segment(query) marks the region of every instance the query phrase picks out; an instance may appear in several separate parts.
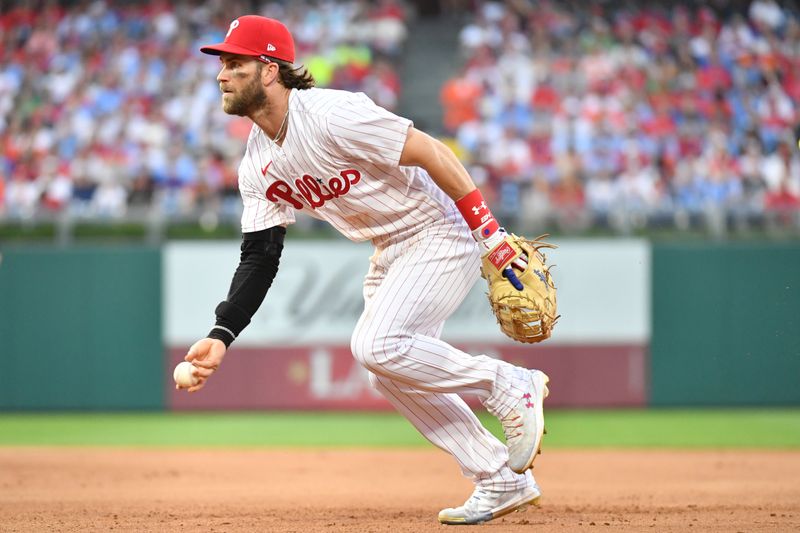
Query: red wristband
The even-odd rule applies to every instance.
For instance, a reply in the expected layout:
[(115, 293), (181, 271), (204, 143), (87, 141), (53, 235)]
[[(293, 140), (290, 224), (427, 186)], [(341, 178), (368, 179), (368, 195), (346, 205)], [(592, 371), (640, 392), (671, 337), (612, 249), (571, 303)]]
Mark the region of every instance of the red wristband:
[(490, 236), (499, 229), (499, 225), (489, 209), (479, 189), (476, 189), (454, 203), (458, 208), (471, 230), (476, 230), (480, 228), (480, 237), (484, 239)]

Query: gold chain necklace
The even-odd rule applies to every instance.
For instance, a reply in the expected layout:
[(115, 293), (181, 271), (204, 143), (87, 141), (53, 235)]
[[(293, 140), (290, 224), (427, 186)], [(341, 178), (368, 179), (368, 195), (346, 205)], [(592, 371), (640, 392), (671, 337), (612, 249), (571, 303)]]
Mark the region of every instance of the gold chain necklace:
[(284, 126), (286, 125), (289, 111), (288, 102), (287, 103), (287, 109), (284, 115), (283, 119), (275, 136), (272, 140), (272, 142), (277, 144), (278, 141), (284, 132)]

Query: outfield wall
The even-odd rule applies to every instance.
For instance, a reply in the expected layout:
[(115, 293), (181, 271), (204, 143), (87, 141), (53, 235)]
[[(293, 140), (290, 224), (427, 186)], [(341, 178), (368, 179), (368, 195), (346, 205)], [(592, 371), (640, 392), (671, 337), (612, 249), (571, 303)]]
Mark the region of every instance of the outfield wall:
[(653, 319), (655, 325), (651, 343), (652, 386), (650, 395), (652, 405), (779, 405), (800, 403), (800, 244), (749, 243), (745, 244), (662, 244), (654, 248)]
[[(167, 386), (168, 404), (177, 409), (242, 408), (364, 409), (391, 407), (369, 387), (366, 373), (350, 356), (350, 336), (362, 310), (362, 283), (373, 247), (338, 241), (312, 242), (300, 241), (287, 244), (277, 277), (264, 304), (248, 328), (235, 343), (225, 363), (225, 373), (214, 377), (202, 395), (184, 395)], [(469, 353), (480, 353), (548, 370), (555, 384), (549, 404), (562, 406), (643, 405), (646, 401), (646, 350), (650, 333), (650, 248), (645, 240), (575, 240), (556, 243), (562, 246), (548, 253), (558, 285), (560, 318), (554, 337), (541, 346), (518, 345), (501, 334), (487, 303), (485, 282), (480, 279), (456, 313), (448, 320), (442, 338)], [(214, 307), (224, 297), (238, 259), (238, 243), (175, 243), (164, 248), (164, 335), (171, 354), (168, 367), (178, 361), (192, 342), (210, 328)]]
[[(173, 242), (160, 249), (132, 247), (102, 247), (61, 249), (1, 248), (0, 273), (0, 409), (260, 409), (375, 409), (389, 406), (369, 388), (365, 374), (349, 354), (349, 336), (361, 311), (361, 284), (372, 248), (341, 241), (289, 241), (275, 285), (253, 322), (232, 347), (223, 369), (199, 395), (178, 394), (172, 389), (171, 369), (194, 340), (209, 331), (215, 305), (224, 297), (239, 256), (237, 241), (208, 243)], [(561, 247), (548, 254), (559, 290), (560, 321), (551, 340), (532, 346), (512, 343), (499, 332), (487, 304), (481, 279), (445, 328), (444, 338), (460, 348), (547, 370), (554, 381), (549, 406), (800, 405), (800, 244), (652, 244), (640, 239), (588, 240), (556, 240)]]
[(82, 247), (65, 250), (46, 248), (3, 248), (0, 266), (0, 409), (160, 409), (164, 407), (163, 382), (163, 352), (160, 297), (161, 292), (161, 252), (157, 249), (134, 247)]

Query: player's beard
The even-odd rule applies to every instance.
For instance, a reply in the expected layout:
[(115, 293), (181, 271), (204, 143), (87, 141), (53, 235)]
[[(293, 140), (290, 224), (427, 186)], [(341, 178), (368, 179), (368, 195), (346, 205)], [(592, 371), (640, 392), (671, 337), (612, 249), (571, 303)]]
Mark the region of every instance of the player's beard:
[(256, 75), (252, 79), (238, 94), (232, 93), (227, 93), (227, 98), (223, 96), (222, 106), (225, 113), (234, 115), (243, 116), (251, 116), (263, 108), (267, 105), (267, 97), (260, 82), (260, 75)]

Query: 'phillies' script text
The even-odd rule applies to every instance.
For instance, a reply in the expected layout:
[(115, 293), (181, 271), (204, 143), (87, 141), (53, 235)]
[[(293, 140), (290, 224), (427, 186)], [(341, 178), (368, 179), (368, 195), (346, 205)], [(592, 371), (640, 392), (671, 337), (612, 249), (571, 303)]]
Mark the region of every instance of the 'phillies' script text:
[(300, 194), (295, 193), (287, 182), (278, 180), (271, 184), (266, 191), (266, 198), (274, 203), (282, 200), (297, 209), (303, 209), (304, 205), (302, 202), (303, 198), (313, 210), (323, 206), (326, 201), (342, 196), (348, 193), (351, 187), (360, 181), (362, 175), (357, 170), (348, 169), (340, 172), (339, 176), (332, 177), (326, 181), (321, 178), (316, 178), (307, 174), (300, 178), (295, 180), (295, 185)]

